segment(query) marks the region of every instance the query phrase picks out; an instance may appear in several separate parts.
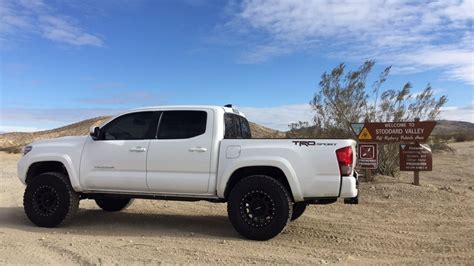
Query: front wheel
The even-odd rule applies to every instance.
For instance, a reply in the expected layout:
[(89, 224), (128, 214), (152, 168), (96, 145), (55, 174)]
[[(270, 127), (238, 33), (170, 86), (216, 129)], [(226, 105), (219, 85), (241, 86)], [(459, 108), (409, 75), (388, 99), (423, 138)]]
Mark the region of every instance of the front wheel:
[(114, 197), (106, 196), (96, 199), (95, 200), (96, 204), (102, 209), (106, 211), (113, 212), (120, 211), (127, 208), (129, 206), (130, 206), (133, 201), (134, 200), (130, 198), (126, 198)]
[(230, 221), (237, 232), (247, 238), (254, 240), (267, 240), (276, 236), (285, 229), (289, 222), (292, 215), (292, 202), (286, 188), (278, 181), (268, 176), (262, 175), (255, 175), (244, 178), (235, 185), (230, 192), (228, 199), (228, 213)]
[(67, 177), (64, 174), (55, 172), (49, 172), (38, 175), (26, 187), (23, 200), (25, 213), (31, 222), (40, 227), (54, 227), (58, 225), (73, 216), (77, 211), (79, 204), (79, 198), (77, 193), (72, 188)]

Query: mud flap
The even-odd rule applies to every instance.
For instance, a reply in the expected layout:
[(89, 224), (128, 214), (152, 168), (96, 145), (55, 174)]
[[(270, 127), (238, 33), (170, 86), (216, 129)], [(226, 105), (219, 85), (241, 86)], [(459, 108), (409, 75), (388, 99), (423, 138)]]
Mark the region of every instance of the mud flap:
[(358, 190), (357, 196), (352, 198), (344, 198), (344, 204), (358, 204), (359, 202), (359, 184), (358, 173), (354, 171), (354, 176), (356, 179), (356, 187)]
[(359, 203), (358, 196), (357, 197), (351, 198), (345, 198), (344, 200), (344, 204), (357, 204)]

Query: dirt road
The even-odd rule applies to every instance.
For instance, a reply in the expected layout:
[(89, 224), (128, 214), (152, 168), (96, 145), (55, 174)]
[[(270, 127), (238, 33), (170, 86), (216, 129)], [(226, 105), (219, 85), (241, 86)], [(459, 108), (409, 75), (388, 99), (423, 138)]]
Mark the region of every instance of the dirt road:
[(382, 263), (399, 264), (474, 264), (474, 142), (453, 144), (457, 154), (434, 154), (434, 172), (421, 173), (421, 187), (411, 186), (411, 175), (407, 173), (398, 178), (379, 177), (377, 183), (362, 183), (360, 205), (345, 205), (340, 202), (325, 206), (311, 206), (300, 219), (292, 223), (284, 233), (271, 241), (258, 242), (242, 239), (233, 229), (227, 218), (225, 204), (193, 203), (136, 200), (128, 210), (118, 213), (107, 213), (98, 209), (93, 201), (82, 201), (77, 216), (67, 225), (53, 229), (46, 229), (33, 226), (24, 215), (22, 204), (23, 186), (16, 177), (16, 165), (19, 155), (1, 154), (0, 205), (0, 264), (11, 263), (119, 264), (141, 263), (228, 263), (341, 264), (378, 264)]

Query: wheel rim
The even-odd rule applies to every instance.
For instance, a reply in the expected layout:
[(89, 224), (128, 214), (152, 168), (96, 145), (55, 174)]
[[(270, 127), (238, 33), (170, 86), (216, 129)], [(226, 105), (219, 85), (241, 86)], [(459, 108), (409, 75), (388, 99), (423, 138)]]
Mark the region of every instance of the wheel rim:
[(272, 221), (275, 214), (275, 204), (273, 200), (268, 193), (260, 190), (252, 190), (244, 195), (241, 201), (240, 206), (240, 211), (242, 219), (248, 224), (254, 227), (264, 227), (268, 225)]
[(35, 192), (33, 196), (33, 205), (36, 212), (42, 216), (49, 216), (55, 213), (59, 206), (59, 196), (57, 192), (53, 187), (47, 186), (40, 186)]

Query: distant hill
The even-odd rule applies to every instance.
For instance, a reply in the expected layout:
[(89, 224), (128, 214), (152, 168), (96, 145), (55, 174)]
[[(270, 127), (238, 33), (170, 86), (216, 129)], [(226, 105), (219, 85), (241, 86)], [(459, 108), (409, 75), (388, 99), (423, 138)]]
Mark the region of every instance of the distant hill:
[[(17, 153), (21, 152), (22, 147), (36, 140), (38, 140), (68, 136), (76, 136), (88, 134), (91, 126), (97, 126), (103, 123), (111, 117), (103, 116), (85, 120), (62, 127), (50, 130), (34, 132), (15, 132), (0, 134), (0, 151), (4, 151), (12, 153)], [(254, 138), (281, 138), (285, 137), (285, 133), (280, 131), (275, 130), (250, 122), (251, 131)]]
[(75, 136), (84, 135), (88, 134), (90, 127), (99, 125), (106, 121), (110, 117), (104, 116), (85, 120), (62, 127), (50, 130), (41, 131), (33, 132), (15, 132), (0, 134), (0, 151), (4, 151), (14, 153), (20, 152), (22, 147), (36, 140), (38, 140), (68, 136)]
[(474, 134), (474, 123), (466, 122), (462, 121), (440, 120), (436, 122), (438, 123), (434, 129), (432, 134), (438, 135), (445, 134), (450, 134), (464, 132), (470, 132)]
[(252, 136), (252, 138), (284, 138), (286, 137), (286, 133), (281, 131), (275, 130), (261, 125), (251, 122), (249, 122), (251, 130)]
[[(14, 153), (19, 153), (22, 147), (36, 140), (46, 139), (67, 136), (76, 136), (88, 134), (90, 126), (97, 126), (103, 123), (111, 117), (103, 116), (85, 120), (62, 127), (50, 130), (34, 132), (16, 132), (0, 134), (0, 151), (4, 151)], [(474, 123), (458, 121), (439, 120), (432, 134), (437, 135), (451, 135), (457, 133), (474, 134)], [(252, 122), (250, 122), (251, 129), (253, 138), (284, 138), (287, 136), (287, 132), (278, 131)]]

